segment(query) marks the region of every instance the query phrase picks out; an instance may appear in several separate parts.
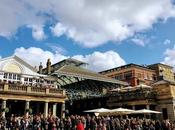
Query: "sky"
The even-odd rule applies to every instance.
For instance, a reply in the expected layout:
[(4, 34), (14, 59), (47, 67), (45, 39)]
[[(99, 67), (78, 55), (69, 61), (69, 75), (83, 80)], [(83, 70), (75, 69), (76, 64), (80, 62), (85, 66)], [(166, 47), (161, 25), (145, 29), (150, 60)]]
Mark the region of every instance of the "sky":
[(134, 63), (142, 65), (146, 65), (161, 62), (175, 67), (175, 5), (173, 0), (103, 0), (43, 0), (1, 0), (0, 7), (0, 58), (4, 58), (15, 54), (33, 66), (39, 66), (40, 62), (45, 66), (47, 59), (50, 57), (52, 64), (67, 58), (74, 58), (88, 63), (88, 68), (96, 72), (112, 68), (131, 63)]

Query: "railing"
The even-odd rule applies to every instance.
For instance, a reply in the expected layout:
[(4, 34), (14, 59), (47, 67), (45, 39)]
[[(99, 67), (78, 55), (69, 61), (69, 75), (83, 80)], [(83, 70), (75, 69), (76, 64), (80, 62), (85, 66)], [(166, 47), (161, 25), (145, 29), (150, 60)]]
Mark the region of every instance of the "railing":
[(110, 97), (115, 97), (115, 101), (125, 101), (132, 100), (143, 99), (147, 99), (145, 98), (150, 99), (155, 99), (155, 95), (156, 96), (154, 92), (152, 91), (133, 91), (135, 92), (131, 92), (119, 93), (111, 93), (107, 95)]
[(27, 91), (27, 87), (25, 86), (17, 86), (9, 85), (8, 88), (8, 90), (13, 91)]
[(14, 93), (18, 93), (22, 94), (21, 93), (27, 94), (31, 95), (29, 94), (35, 95), (54, 96), (65, 96), (65, 94), (64, 90), (55, 89), (51, 88), (53, 89), (49, 88), (40, 88), (28, 86), (21, 86), (10, 84), (0, 84), (0, 93), (3, 92)]
[(40, 93), (45, 93), (46, 91), (46, 89), (44, 88), (31, 87), (31, 92)]
[(49, 88), (49, 93), (54, 93), (52, 94), (58, 93), (62, 93), (62, 90), (56, 89), (51, 88), (50, 90)]

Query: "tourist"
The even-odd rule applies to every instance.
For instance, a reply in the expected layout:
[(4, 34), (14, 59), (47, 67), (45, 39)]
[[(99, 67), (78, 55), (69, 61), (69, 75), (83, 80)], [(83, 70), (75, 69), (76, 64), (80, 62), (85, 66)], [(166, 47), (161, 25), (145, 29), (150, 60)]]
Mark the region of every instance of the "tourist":
[(84, 130), (84, 126), (81, 120), (78, 120), (78, 122), (76, 126), (76, 130)]

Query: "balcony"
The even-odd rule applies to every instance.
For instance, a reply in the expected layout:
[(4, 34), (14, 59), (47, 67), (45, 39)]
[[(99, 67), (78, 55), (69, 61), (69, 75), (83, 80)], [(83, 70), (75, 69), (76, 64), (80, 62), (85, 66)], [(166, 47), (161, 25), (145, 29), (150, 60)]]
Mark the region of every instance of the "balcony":
[[(118, 92), (112, 93), (108, 93), (108, 97), (109, 95), (111, 102), (112, 100), (119, 101), (127, 101), (138, 100), (151, 99), (155, 99), (155, 95), (156, 96), (154, 92), (153, 91), (149, 91), (137, 90), (138, 91), (126, 92), (122, 92), (124, 93)], [(114, 98), (111, 98), (112, 97)]]
[(0, 94), (9, 94), (14, 95), (12, 94), (19, 95), (25, 95), (34, 96), (55, 97), (65, 97), (66, 95), (64, 90), (62, 90), (54, 88), (35, 87), (22, 85), (12, 84), (0, 84)]

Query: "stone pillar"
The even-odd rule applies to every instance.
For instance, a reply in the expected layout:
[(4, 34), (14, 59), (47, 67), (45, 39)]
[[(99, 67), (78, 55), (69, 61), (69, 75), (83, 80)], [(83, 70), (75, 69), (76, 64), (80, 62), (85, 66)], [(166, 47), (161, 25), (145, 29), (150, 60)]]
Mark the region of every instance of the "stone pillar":
[(25, 113), (28, 118), (29, 113), (30, 103), (30, 101), (26, 101), (25, 104)]
[[(150, 110), (150, 105), (148, 103), (146, 106), (146, 109)], [(150, 119), (151, 118), (151, 114), (148, 114), (148, 118)]]
[(44, 117), (47, 117), (48, 115), (48, 102), (45, 102), (44, 109)]
[(132, 105), (132, 110), (135, 110), (135, 105)]
[(5, 114), (6, 104), (6, 100), (4, 100), (2, 101), (2, 105), (1, 109), (3, 110), (2, 113), (2, 117), (5, 118)]
[(61, 118), (65, 118), (65, 102), (62, 102), (61, 109)]
[(53, 116), (56, 116), (57, 110), (57, 103), (54, 103), (53, 106), (53, 111), (52, 112)]
[(150, 110), (150, 105), (147, 104), (146, 106), (147, 107), (145, 108)]

